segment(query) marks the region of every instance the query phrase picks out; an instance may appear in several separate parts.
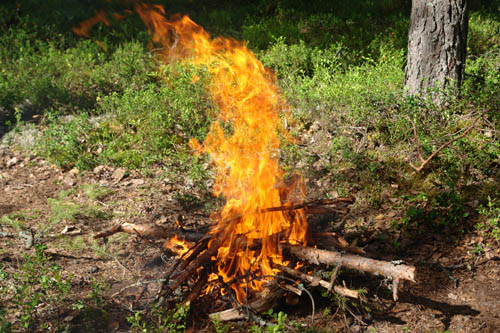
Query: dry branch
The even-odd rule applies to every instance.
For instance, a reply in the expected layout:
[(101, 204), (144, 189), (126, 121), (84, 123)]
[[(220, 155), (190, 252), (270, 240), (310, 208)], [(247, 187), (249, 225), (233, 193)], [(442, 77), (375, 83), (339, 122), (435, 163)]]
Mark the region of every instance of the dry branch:
[[(155, 239), (161, 239), (170, 238), (174, 236), (178, 236), (183, 238), (188, 241), (192, 241), (196, 242), (205, 236), (205, 234), (186, 230), (181, 227), (180, 229), (168, 229), (154, 224), (146, 225), (140, 225), (129, 223), (123, 223), (95, 235), (94, 238), (101, 238), (108, 237), (116, 233), (121, 232), (132, 234), (136, 234), (146, 238)], [(284, 205), (276, 207), (270, 207), (261, 209), (255, 214), (262, 214), (270, 212), (285, 211), (290, 211), (303, 209), (306, 214), (347, 213), (349, 207), (354, 201), (354, 197), (341, 197), (333, 199), (326, 199), (297, 204)], [(242, 218), (241, 214), (222, 221), (226, 223)], [(335, 208), (323, 206), (335, 206)]]
[(138, 235), (150, 239), (162, 239), (171, 238), (175, 236), (181, 237), (188, 241), (198, 241), (206, 235), (196, 232), (183, 230), (173, 229), (168, 229), (154, 224), (144, 225), (128, 223), (124, 223), (115, 226), (105, 231), (99, 233), (94, 236), (94, 238), (101, 238), (108, 237), (116, 233), (121, 232)]
[[(291, 276), (302, 280), (307, 282), (312, 286), (320, 286), (326, 289), (330, 289), (330, 283), (316, 276), (306, 274), (301, 272), (282, 265), (274, 265), (278, 268), (287, 274)], [(359, 294), (357, 291), (351, 290), (347, 288), (339, 286), (334, 286), (334, 291), (343, 296), (354, 298), (359, 298)]]
[[(254, 213), (257, 214), (262, 214), (270, 212), (286, 211), (290, 211), (303, 209), (306, 214), (316, 214), (339, 213), (346, 214), (348, 211), (348, 206), (355, 202), (355, 198), (350, 196), (351, 197), (341, 197), (333, 199), (327, 199), (317, 200), (298, 204), (282, 205), (282, 206), (263, 208)], [(236, 220), (241, 219), (243, 215), (237, 215), (230, 218), (222, 221), (226, 223)], [(323, 207), (326, 206), (335, 206), (335, 208), (329, 207)]]
[(184, 282), (195, 273), (198, 268), (204, 264), (211, 261), (211, 257), (216, 254), (220, 245), (219, 241), (213, 241), (211, 245), (199, 256), (195, 259), (186, 267), (178, 274), (172, 277), (171, 283), (168, 284), (169, 289), (173, 291), (176, 289)]
[(356, 254), (363, 255), (365, 254), (365, 251), (361, 248), (349, 243), (342, 237), (338, 234), (334, 232), (322, 232), (320, 233), (313, 233), (313, 237), (317, 243), (324, 244), (328, 243), (328, 245), (331, 245), (337, 249), (340, 250)]

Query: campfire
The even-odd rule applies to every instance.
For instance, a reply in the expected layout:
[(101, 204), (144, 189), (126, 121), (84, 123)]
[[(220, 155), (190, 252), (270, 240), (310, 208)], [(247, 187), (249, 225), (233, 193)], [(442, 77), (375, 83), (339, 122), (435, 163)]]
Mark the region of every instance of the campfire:
[[(287, 106), (280, 94), (273, 76), (243, 43), (230, 38), (211, 38), (207, 32), (188, 17), (176, 15), (167, 20), (163, 7), (137, 2), (134, 10), (144, 22), (152, 37), (152, 44), (161, 59), (166, 62), (178, 61), (204, 67), (210, 74), (209, 90), (220, 111), (204, 142), (190, 140), (190, 147), (198, 154), (208, 154), (216, 173), (214, 195), (225, 199), (225, 206), (211, 216), (212, 223), (204, 233), (186, 230), (181, 226), (173, 230), (154, 225), (150, 226), (123, 224), (96, 235), (97, 239), (118, 232), (127, 232), (147, 238), (165, 239), (165, 247), (178, 254), (178, 259), (165, 273), (165, 280), (157, 298), (162, 300), (181, 286), (187, 285), (189, 292), (184, 296), (185, 302), (191, 302), (204, 295), (229, 295), (235, 308), (216, 315), (224, 320), (242, 317), (238, 306), (245, 306), (256, 311), (266, 310), (285, 293), (302, 293), (294, 281), (301, 281), (313, 286), (320, 286), (348, 297), (359, 297), (357, 292), (335, 284), (335, 277), (339, 267), (383, 275), (393, 279), (393, 293), (396, 300), (399, 281), (404, 280), (414, 281), (414, 267), (361, 257), (363, 250), (348, 244), (339, 234), (314, 232), (308, 224), (307, 215), (333, 213), (340, 217), (345, 216), (354, 200), (350, 197), (306, 202), (306, 190), (301, 177), (296, 175), (285, 178), (285, 171), (279, 166), (280, 148), (280, 137), (290, 137), (280, 120), (280, 114)], [(303, 265), (332, 265), (336, 267), (329, 282), (300, 270)], [(106, 13), (100, 11), (96, 16), (82, 23), (80, 27), (74, 28), (75, 33), (88, 37), (90, 27), (100, 22), (110, 25)], [(317, 249), (317, 245), (326, 240), (339, 251)], [(114, 14), (115, 19), (122, 19), (123, 15)]]

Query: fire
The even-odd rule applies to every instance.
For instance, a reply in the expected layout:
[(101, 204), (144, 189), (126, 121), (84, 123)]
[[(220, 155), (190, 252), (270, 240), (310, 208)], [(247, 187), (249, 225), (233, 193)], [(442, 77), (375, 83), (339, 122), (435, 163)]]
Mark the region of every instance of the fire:
[(91, 28), (95, 25), (99, 23), (102, 23), (106, 25), (106, 26), (110, 26), (110, 23), (104, 10), (102, 10), (98, 12), (97, 11), (96, 15), (82, 22), (81, 22), (79, 27), (73, 27), (73, 32), (78, 35), (90, 38), (89, 32)]
[[(191, 139), (190, 146), (199, 153), (208, 153), (216, 172), (216, 181), (213, 195), (225, 197), (226, 203), (222, 211), (212, 217), (217, 221), (211, 231), (211, 242), (219, 242), (218, 254), (213, 259), (217, 267), (217, 274), (234, 290), (239, 301), (247, 302), (247, 292), (260, 291), (266, 281), (278, 272), (273, 263), (285, 265), (279, 243), (285, 242), (306, 245), (307, 223), (304, 212), (300, 210), (289, 212), (281, 210), (262, 212), (266, 208), (295, 203), (303, 200), (303, 191), (299, 178), (288, 182), (282, 180), (284, 173), (278, 162), (280, 143), (278, 132), (280, 121), (279, 112), (285, 104), (278, 91), (274, 77), (243, 43), (230, 38), (217, 37), (212, 39), (206, 31), (186, 16), (175, 16), (169, 20), (165, 18), (164, 7), (137, 2), (134, 8), (152, 35), (152, 42), (160, 45), (162, 59), (166, 61), (177, 60), (206, 67), (212, 76), (209, 89), (220, 110), (217, 120), (212, 125), (203, 144)], [(300, 196), (291, 203), (289, 195)]]
[(192, 248), (193, 244), (182, 239), (181, 239), (175, 235), (164, 243), (164, 248), (168, 249), (173, 252), (177, 254), (177, 256), (181, 257), (186, 253), (188, 252), (190, 248)]

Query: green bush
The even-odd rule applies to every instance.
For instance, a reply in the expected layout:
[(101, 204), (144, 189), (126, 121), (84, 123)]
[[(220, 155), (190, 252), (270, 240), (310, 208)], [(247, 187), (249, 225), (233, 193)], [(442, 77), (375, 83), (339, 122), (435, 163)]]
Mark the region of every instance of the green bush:
[[(174, 155), (187, 153), (187, 143), (191, 137), (202, 141), (208, 131), (210, 122), (214, 114), (214, 107), (204, 88), (204, 69), (188, 68), (180, 65), (164, 66), (160, 72), (151, 73), (156, 77), (161, 78), (166, 82), (153, 83), (142, 85), (141, 89), (127, 88), (122, 92), (117, 91), (97, 99), (98, 104), (97, 112), (101, 117), (90, 117), (84, 114), (64, 120), (60, 118), (51, 123), (50, 127), (44, 131), (39, 149), (41, 153), (49, 158), (55, 163), (66, 168), (77, 167), (81, 169), (90, 169), (97, 165), (106, 163), (134, 168), (142, 167)], [(197, 81), (193, 80), (194, 76), (202, 77)]]

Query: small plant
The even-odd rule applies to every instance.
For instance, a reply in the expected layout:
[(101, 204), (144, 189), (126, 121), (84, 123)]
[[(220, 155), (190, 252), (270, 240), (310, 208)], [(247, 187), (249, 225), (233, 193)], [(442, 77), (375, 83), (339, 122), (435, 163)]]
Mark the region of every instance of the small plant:
[(108, 315), (107, 311), (105, 310), (106, 300), (104, 297), (104, 293), (108, 287), (107, 285), (96, 279), (92, 278), (90, 287), (91, 289), (87, 297), (83, 300), (77, 300), (72, 305), (73, 310), (77, 311), (80, 323), (77, 327), (86, 331), (92, 331), (106, 323)]
[(64, 277), (61, 268), (51, 262), (49, 257), (45, 253), (45, 247), (42, 245), (35, 245), (35, 255), (25, 255), (23, 263), (18, 272), (8, 273), (0, 266), (0, 296), (8, 301), (14, 307), (8, 312), (16, 313), (16, 322), (10, 324), (2, 317), (7, 311), (0, 308), (0, 327), (6, 328), (10, 327), (27, 331), (31, 331), (41, 329), (43, 330), (46, 325), (40, 316), (40, 309), (45, 307), (53, 311), (65, 303), (67, 295), (71, 288), (71, 282), (72, 276)]
[(107, 187), (98, 185), (96, 184), (82, 184), (82, 189), (87, 196), (88, 196), (90, 200), (100, 200), (114, 192), (112, 190)]
[(137, 311), (131, 316), (127, 317), (127, 321), (131, 324), (131, 332), (144, 333), (148, 332), (155, 333), (167, 332), (171, 333), (184, 332), (186, 328), (186, 322), (190, 308), (188, 304), (183, 306), (178, 304), (176, 309), (168, 309), (154, 306), (149, 313), (142, 313)]
[(500, 199), (491, 199), (491, 197), (488, 197), (488, 202), (486, 206), (482, 205), (479, 207), (478, 212), (482, 217), (480, 222), (476, 224), (476, 229), (481, 233), (486, 236), (492, 236), (496, 241), (500, 240)]
[(264, 314), (269, 317), (276, 321), (276, 324), (269, 325), (262, 327), (257, 325), (253, 325), (250, 329), (251, 332), (258, 333), (284, 333), (285, 331), (285, 323), (287, 316), (287, 314), (281, 311), (277, 313), (274, 312), (272, 308), (266, 312)]
[(224, 324), (220, 321), (218, 317), (214, 318), (216, 319), (212, 319), (212, 323), (216, 333), (228, 333), (230, 329), (230, 325), (226, 323), (227, 324)]

